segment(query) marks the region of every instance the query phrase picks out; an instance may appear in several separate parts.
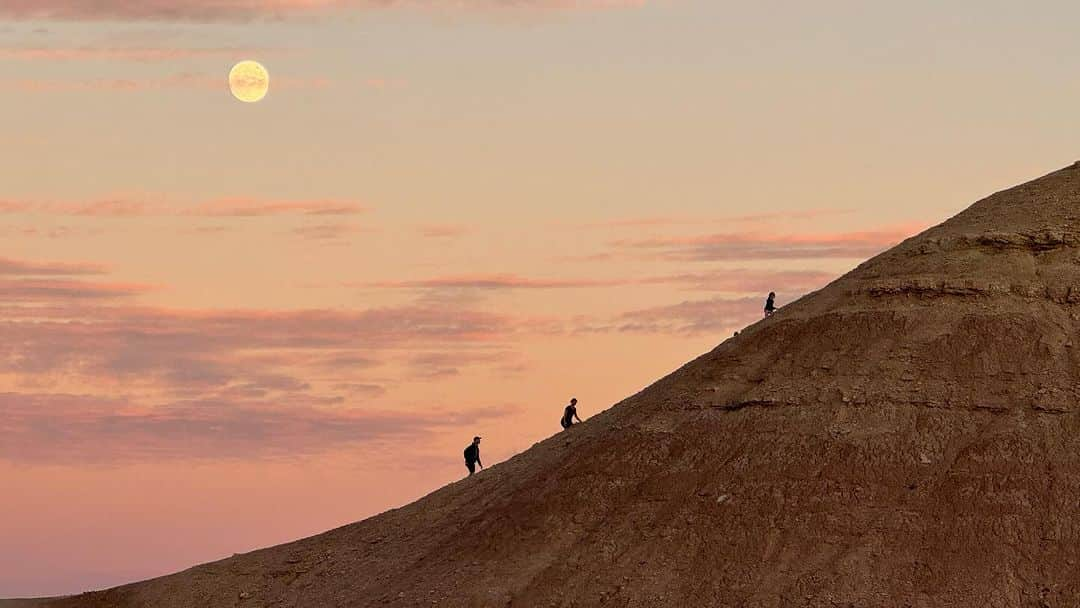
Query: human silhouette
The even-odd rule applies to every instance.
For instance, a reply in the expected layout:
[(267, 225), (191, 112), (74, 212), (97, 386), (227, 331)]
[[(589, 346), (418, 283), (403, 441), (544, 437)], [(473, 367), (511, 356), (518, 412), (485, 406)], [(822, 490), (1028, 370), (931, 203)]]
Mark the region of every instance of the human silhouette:
[(561, 424), (564, 429), (570, 428), (573, 424), (574, 419), (581, 423), (581, 420), (577, 414), (576, 408), (577, 400), (576, 398), (572, 398), (569, 405), (565, 408), (563, 416), (561, 420)]
[(767, 298), (764, 308), (764, 313), (765, 317), (771, 316), (775, 311), (775, 292), (770, 292)]
[(479, 452), (479, 444), (482, 438), (476, 435), (470, 445), (465, 448), (464, 453), (465, 464), (469, 471), (469, 476), (474, 475), (476, 465), (479, 465), (482, 470), (483, 468)]

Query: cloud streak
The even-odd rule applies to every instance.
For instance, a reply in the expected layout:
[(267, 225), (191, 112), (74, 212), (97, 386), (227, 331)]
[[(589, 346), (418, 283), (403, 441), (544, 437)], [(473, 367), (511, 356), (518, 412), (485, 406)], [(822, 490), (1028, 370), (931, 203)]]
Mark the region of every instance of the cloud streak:
[(239, 198), (223, 198), (203, 203), (186, 210), (185, 214), (213, 217), (253, 217), (277, 215), (298, 215), (321, 216), (354, 215), (366, 211), (365, 207), (352, 201), (324, 199), (318, 200), (283, 200), (279, 201)]
[(0, 257), (0, 275), (17, 276), (62, 276), (85, 275), (99, 275), (106, 273), (106, 269), (103, 265), (85, 263), (33, 262)]
[[(221, 92), (227, 90), (227, 83), (218, 77), (200, 74), (183, 72), (159, 78), (127, 79), (105, 78), (95, 79), (65, 80), (22, 79), (0, 82), (0, 88), (27, 93), (106, 92), (128, 92), (175, 89), (189, 89)], [(332, 85), (329, 80), (322, 78), (303, 79), (276, 77), (273, 81), (273, 90), (306, 90), (327, 88)]]
[(0, 302), (46, 302), (53, 301), (70, 302), (90, 300), (102, 300), (128, 298), (153, 290), (149, 285), (100, 283), (72, 280), (35, 279), (20, 279), (16, 280), (0, 280)]
[(904, 226), (880, 231), (857, 231), (842, 233), (795, 234), (779, 235), (747, 233), (728, 233), (699, 236), (685, 236), (616, 240), (611, 245), (618, 250), (648, 257), (674, 261), (708, 261), (806, 259), (861, 259), (873, 256), (918, 231), (921, 227)]
[[(168, 459), (289, 457), (349, 445), (365, 445), (402, 436), (413, 438), (460, 422), (460, 415), (427, 407), (421, 414), (380, 410), (370, 402), (386, 395), (385, 382), (369, 379), (370, 370), (384, 366), (396, 367), (407, 377), (433, 381), (460, 374), (465, 367), (504, 361), (507, 338), (519, 331), (513, 319), (502, 315), (435, 306), (407, 305), (359, 310), (264, 310), (204, 311), (137, 306), (128, 302), (149, 287), (69, 278), (105, 272), (99, 266), (0, 259), (0, 290), (0, 408), (0, 459), (32, 463), (114, 462)], [(501, 415), (511, 410), (497, 407), (490, 415)]]
[[(111, 399), (79, 394), (37, 393), (0, 393), (0, 432), (6, 440), (0, 443), (0, 459), (17, 463), (50, 464), (87, 463), (110, 464), (168, 459), (195, 460), (243, 459), (284, 457), (289, 458), (350, 446), (421, 437), (466, 422), (477, 410), (435, 408), (418, 413), (385, 411), (356, 408), (330, 408), (304, 404), (286, 407), (259, 400), (183, 400), (148, 406), (125, 399)], [(481, 407), (484, 418), (495, 418), (515, 413), (513, 406)]]
[(726, 298), (718, 297), (701, 300), (690, 300), (671, 305), (661, 306), (631, 311), (622, 314), (610, 328), (620, 332), (635, 333), (657, 333), (679, 335), (687, 335), (718, 334), (745, 326), (761, 318), (764, 298)]
[(231, 47), (211, 48), (124, 47), (9, 47), (0, 49), (0, 60), (31, 61), (96, 61), (111, 62), (115, 61), (152, 62), (161, 62), (197, 58), (241, 58), (255, 54), (262, 55), (277, 52), (273, 49), (244, 49)]
[(349, 237), (362, 231), (359, 226), (351, 224), (318, 224), (293, 228), (290, 233), (299, 238), (307, 240), (328, 243), (346, 243)]
[(352, 283), (346, 285), (392, 289), (450, 289), (505, 290), (532, 289), (536, 290), (602, 288), (642, 285), (672, 285), (691, 290), (749, 293), (768, 292), (781, 285), (787, 290), (804, 291), (820, 287), (835, 277), (834, 273), (811, 270), (793, 270), (783, 271), (753, 270), (736, 268), (697, 273), (685, 273), (647, 277), (562, 279), (529, 277), (512, 274), (478, 274), (391, 281), (380, 281), (360, 284)]
[(626, 217), (586, 223), (575, 225), (581, 228), (651, 228), (669, 226), (713, 224), (748, 223), (771, 223), (792, 220), (810, 220), (853, 213), (853, 209), (820, 208), (814, 209), (795, 210), (712, 218), (703, 218), (667, 216), (635, 217)]
[(779, 289), (790, 292), (804, 292), (820, 288), (836, 277), (835, 273), (813, 270), (755, 270), (738, 268), (740, 269), (722, 269), (700, 273), (687, 273), (653, 277), (641, 280), (642, 284), (676, 285), (688, 290), (737, 293), (765, 293)]
[(372, 282), (364, 285), (381, 288), (422, 288), (443, 289), (447, 288), (492, 290), (513, 289), (554, 289), (600, 287), (627, 284), (623, 280), (593, 279), (543, 279), (526, 277), (512, 274), (477, 274), (414, 280)]
[(7, 0), (0, 5), (0, 17), (11, 19), (26, 19), (80, 21), (118, 20), (213, 21), (230, 20), (273, 19), (317, 15), (336, 10), (384, 10), (396, 8), (418, 8), (436, 11), (485, 10), (511, 11), (534, 10), (554, 10), (561, 11), (637, 7), (645, 4), (645, 0), (93, 0)]
[(152, 216), (184, 216), (226, 218), (248, 218), (274, 216), (321, 216), (325, 217), (355, 215), (369, 211), (366, 206), (352, 200), (320, 199), (280, 200), (232, 197), (219, 198), (188, 205), (172, 205), (156, 200), (152, 197), (114, 197), (86, 201), (64, 202), (0, 201), (0, 214), (41, 214), (80, 217), (118, 218)]

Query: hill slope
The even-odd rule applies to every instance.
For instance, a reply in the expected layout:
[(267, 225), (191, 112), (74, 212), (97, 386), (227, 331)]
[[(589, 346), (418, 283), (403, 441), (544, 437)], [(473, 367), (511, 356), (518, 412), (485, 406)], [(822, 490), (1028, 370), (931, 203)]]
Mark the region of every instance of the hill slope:
[(471, 479), (452, 484), (410, 505), (309, 539), (242, 555), (159, 579), (54, 602), (52, 606), (273, 607), (451, 606), (456, 608), (560, 606), (937, 607), (1080, 606), (1080, 526), (1075, 517), (1080, 493), (1080, 163), (980, 201), (959, 215), (881, 254), (825, 288), (783, 309), (603, 414)]

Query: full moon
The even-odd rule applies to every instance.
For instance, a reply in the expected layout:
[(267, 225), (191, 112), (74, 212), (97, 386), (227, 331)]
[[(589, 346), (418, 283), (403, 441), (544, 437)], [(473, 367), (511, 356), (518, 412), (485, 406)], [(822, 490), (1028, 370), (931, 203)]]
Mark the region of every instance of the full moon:
[(234, 97), (242, 102), (253, 103), (260, 101), (265, 97), (269, 89), (269, 74), (265, 67), (256, 61), (247, 60), (237, 63), (231, 70), (229, 76), (229, 86)]

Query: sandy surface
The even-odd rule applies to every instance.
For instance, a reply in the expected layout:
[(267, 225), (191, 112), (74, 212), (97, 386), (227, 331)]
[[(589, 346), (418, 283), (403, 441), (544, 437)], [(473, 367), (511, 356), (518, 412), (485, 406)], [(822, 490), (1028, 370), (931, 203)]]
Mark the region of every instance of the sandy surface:
[(501, 607), (660, 606), (989, 608), (1080, 606), (1080, 331), (1080, 167), (1073, 166), (979, 202), (956, 217), (875, 258), (820, 291), (800, 299), (612, 409), (474, 477), (454, 483), (408, 506), (318, 536), (208, 564), (167, 577), (51, 603), (58, 607), (339, 607), (398, 606)]

